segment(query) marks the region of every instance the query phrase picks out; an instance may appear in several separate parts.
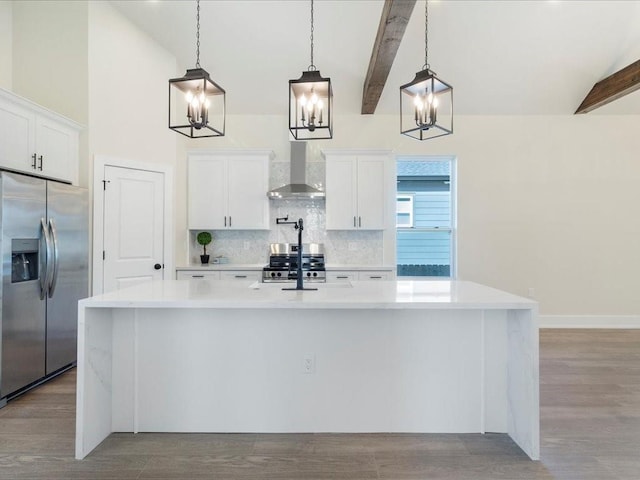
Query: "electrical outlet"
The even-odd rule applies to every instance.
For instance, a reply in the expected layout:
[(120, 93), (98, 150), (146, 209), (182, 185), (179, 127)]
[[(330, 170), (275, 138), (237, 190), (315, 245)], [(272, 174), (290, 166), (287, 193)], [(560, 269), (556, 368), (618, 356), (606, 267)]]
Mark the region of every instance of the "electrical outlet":
[(535, 299), (535, 289), (533, 287), (529, 287), (528, 290), (528, 297), (533, 299), (534, 297)]
[(303, 361), (303, 373), (307, 374), (311, 374), (315, 373), (315, 360), (314, 355), (310, 354), (308, 354), (304, 356)]

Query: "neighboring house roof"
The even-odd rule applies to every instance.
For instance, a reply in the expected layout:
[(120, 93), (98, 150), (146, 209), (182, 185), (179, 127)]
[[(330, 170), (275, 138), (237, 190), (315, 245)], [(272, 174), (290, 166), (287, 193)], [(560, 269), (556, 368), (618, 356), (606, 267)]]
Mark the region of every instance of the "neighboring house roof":
[(450, 162), (446, 161), (397, 161), (397, 176), (401, 177), (408, 176), (450, 176)]

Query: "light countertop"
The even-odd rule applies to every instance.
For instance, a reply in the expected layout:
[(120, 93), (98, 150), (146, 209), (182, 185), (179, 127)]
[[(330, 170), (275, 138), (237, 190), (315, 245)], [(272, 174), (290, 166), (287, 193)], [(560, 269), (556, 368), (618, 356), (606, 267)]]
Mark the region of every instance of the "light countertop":
[[(224, 271), (229, 270), (242, 271), (246, 270), (248, 271), (261, 270), (266, 266), (268, 262), (258, 264), (241, 264), (237, 263), (215, 264), (194, 264), (176, 267), (176, 271), (189, 271), (193, 270), (206, 271)], [(394, 271), (394, 266), (367, 265), (349, 265), (327, 264), (325, 267), (327, 271)]]
[(101, 308), (220, 308), (243, 309), (429, 309), (529, 309), (538, 307), (535, 301), (475, 283), (462, 281), (359, 281), (339, 283), (307, 283), (304, 287), (319, 288), (315, 291), (283, 291), (282, 287), (295, 287), (295, 284), (266, 283), (246, 281), (227, 282), (216, 280), (199, 279), (195, 280), (168, 280), (151, 282), (81, 300), (80, 307)]
[[(209, 263), (205, 265), (198, 263), (194, 263), (190, 265), (183, 265), (175, 268), (179, 271), (192, 270), (210, 270), (214, 271), (223, 270), (261, 270), (268, 262), (263, 263)], [(373, 265), (347, 265), (327, 264), (325, 267), (328, 272), (335, 271), (345, 272), (346, 271), (356, 271), (360, 272), (375, 271), (393, 271), (395, 267), (391, 266)]]
[(327, 271), (390, 271), (390, 272), (395, 270), (394, 266), (368, 265), (352, 265), (326, 264), (325, 267)]
[(194, 264), (176, 267), (176, 271), (190, 271), (194, 270), (205, 271), (248, 271), (261, 270), (267, 263), (259, 264), (250, 264), (228, 263), (224, 263), (222, 264)]

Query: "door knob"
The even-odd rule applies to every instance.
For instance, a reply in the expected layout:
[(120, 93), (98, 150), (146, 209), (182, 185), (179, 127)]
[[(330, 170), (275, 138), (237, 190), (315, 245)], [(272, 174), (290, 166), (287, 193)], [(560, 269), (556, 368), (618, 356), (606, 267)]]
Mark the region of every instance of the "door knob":
[(154, 269), (157, 270), (161, 269), (162, 268), (161, 264), (157, 263), (154, 265)]

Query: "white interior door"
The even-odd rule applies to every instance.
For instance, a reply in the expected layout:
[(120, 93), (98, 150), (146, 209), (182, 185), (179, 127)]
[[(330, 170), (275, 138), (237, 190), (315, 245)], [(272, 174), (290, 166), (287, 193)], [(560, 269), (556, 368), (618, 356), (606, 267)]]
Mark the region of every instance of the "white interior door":
[(111, 166), (106, 165), (104, 172), (105, 187), (104, 192), (104, 225), (103, 284), (105, 292), (121, 289), (139, 283), (156, 279), (163, 279), (164, 265), (164, 173)]

